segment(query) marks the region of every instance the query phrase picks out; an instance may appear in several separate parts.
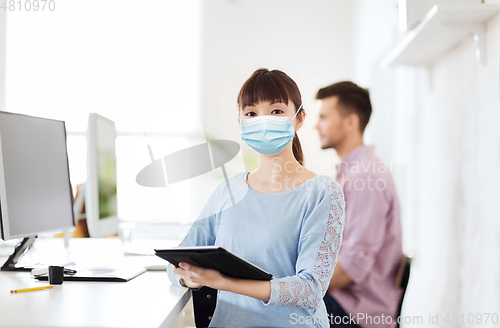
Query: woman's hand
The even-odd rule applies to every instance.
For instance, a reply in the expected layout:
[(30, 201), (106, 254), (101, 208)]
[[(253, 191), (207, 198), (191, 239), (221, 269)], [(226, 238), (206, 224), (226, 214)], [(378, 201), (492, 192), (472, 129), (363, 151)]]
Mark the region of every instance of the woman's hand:
[(219, 271), (211, 269), (207, 269), (183, 262), (180, 262), (178, 267), (172, 271), (180, 276), (185, 286), (192, 288), (199, 288), (205, 286), (215, 289), (229, 291), (235, 293), (252, 297), (263, 301), (267, 303), (270, 299), (271, 291), (271, 285), (270, 281), (264, 281), (241, 279), (232, 278), (222, 275)]
[(219, 271), (214, 270), (200, 267), (190, 264), (184, 262), (180, 262), (178, 267), (174, 268), (174, 273), (178, 274), (182, 279), (185, 286), (192, 288), (199, 288), (205, 286), (215, 289), (219, 289), (222, 285), (225, 278)]

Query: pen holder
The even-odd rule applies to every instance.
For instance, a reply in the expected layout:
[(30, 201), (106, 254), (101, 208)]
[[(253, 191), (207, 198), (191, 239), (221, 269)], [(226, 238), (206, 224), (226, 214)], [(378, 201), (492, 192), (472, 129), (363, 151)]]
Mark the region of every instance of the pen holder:
[(55, 285), (62, 284), (63, 282), (64, 271), (64, 267), (58, 266), (49, 266), (48, 270), (49, 282), (51, 285)]

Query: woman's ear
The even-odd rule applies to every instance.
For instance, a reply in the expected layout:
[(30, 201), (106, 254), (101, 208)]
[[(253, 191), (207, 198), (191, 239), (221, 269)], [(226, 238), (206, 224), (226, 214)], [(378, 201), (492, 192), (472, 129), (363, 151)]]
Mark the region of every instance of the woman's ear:
[(306, 113), (303, 109), (297, 116), (297, 121), (296, 132), (300, 130), (300, 128), (304, 125), (305, 121)]

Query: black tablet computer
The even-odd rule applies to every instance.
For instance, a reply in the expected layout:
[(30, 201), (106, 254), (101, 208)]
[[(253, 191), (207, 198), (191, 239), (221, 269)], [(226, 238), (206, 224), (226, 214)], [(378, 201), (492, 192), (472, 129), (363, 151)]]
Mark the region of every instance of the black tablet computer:
[(166, 260), (177, 267), (180, 261), (202, 267), (216, 270), (229, 277), (244, 279), (261, 280), (271, 280), (272, 275), (249, 262), (219, 246), (197, 246), (195, 247), (181, 247), (165, 249), (155, 249), (155, 254), (160, 257)]

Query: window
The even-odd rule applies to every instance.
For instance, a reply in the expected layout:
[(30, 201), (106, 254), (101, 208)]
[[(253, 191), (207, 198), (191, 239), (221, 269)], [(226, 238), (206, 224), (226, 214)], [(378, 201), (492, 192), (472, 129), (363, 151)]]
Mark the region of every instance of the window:
[[(201, 132), (197, 100), (199, 96), (199, 0), (175, 1), (153, 0), (142, 1), (110, 0), (103, 1), (55, 0), (55, 11), (7, 11), (6, 40), (6, 111), (62, 120), (66, 121), (71, 178), (73, 187), (86, 181), (86, 142), (84, 134), (89, 112), (95, 112), (115, 121), (118, 132), (117, 144), (118, 214), (122, 219), (132, 221), (141, 220), (180, 221), (178, 206), (186, 207), (191, 190), (188, 184), (160, 190), (141, 187), (135, 183), (136, 174), (151, 160), (146, 146), (150, 144), (157, 158), (199, 142)], [(169, 197), (175, 201), (166, 202)]]

